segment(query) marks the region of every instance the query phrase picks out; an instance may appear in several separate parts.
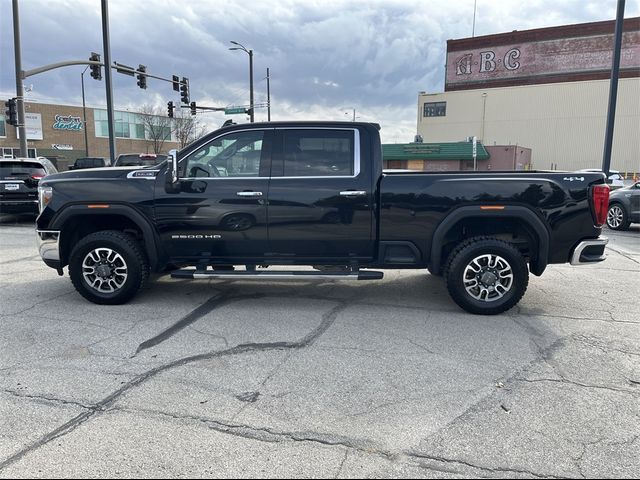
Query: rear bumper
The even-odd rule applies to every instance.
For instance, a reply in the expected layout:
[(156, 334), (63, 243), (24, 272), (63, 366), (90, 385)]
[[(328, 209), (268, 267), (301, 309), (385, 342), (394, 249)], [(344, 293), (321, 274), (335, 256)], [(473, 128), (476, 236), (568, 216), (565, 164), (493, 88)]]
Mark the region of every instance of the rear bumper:
[(61, 261), (60, 256), (60, 232), (52, 230), (36, 230), (38, 247), (39, 253), (45, 263), (49, 266), (56, 269), (60, 268)]
[(604, 251), (608, 241), (608, 237), (599, 237), (601, 238), (581, 241), (572, 252), (570, 261), (571, 265), (581, 265), (600, 262), (606, 259)]
[(38, 200), (29, 199), (19, 200), (6, 200), (2, 199), (4, 200), (0, 200), (0, 213), (38, 213)]

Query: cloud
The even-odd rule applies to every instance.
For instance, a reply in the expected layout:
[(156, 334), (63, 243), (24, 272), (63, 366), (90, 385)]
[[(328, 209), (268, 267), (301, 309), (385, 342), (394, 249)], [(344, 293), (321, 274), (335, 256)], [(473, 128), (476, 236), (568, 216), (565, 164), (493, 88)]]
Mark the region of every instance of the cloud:
[[(248, 55), (241, 51), (229, 51), (231, 39), (254, 51), (255, 102), (266, 103), (266, 68), (270, 67), (273, 120), (307, 119), (349, 120), (353, 108), (361, 120), (381, 123), (383, 141), (411, 141), (416, 130), (417, 96), (420, 91), (438, 92), (443, 90), (446, 39), (471, 36), (474, 0), (302, 1), (178, 0), (139, 2), (115, 0), (109, 1), (112, 60), (132, 66), (145, 64), (149, 73), (169, 78), (174, 74), (190, 78), (191, 99), (208, 106), (248, 105)], [(87, 59), (91, 51), (102, 52), (100, 5), (99, 0), (34, 0), (20, 2), (24, 70), (66, 59)], [(599, 0), (529, 0), (477, 0), (476, 34), (481, 35), (514, 30), (610, 19), (615, 16), (615, 2), (605, 5)], [(29, 98), (40, 101), (81, 104), (80, 75), (82, 66), (60, 69), (29, 78), (26, 83), (35, 85)], [(172, 84), (149, 78), (147, 91), (138, 89), (135, 78), (114, 73), (114, 101), (118, 109), (152, 103), (163, 107), (169, 99), (179, 103), (179, 93), (172, 90)], [(0, 95), (15, 95), (11, 3), (0, 1)], [(97, 82), (85, 75), (87, 103), (94, 106), (105, 106), (104, 82)], [(201, 116), (213, 129), (228, 118), (219, 112)], [(627, 2), (626, 16), (640, 15), (640, 1)], [(266, 108), (256, 109), (256, 120), (266, 119)]]

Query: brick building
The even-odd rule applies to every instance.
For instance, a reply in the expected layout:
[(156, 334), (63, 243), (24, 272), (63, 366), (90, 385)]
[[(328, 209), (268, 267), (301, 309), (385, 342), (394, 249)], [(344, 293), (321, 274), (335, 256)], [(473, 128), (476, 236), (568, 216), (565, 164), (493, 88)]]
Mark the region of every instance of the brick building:
[[(495, 146), (505, 162), (515, 154), (504, 149), (529, 147), (533, 168), (569, 170), (602, 167), (613, 49), (615, 20), (503, 33), (448, 41), (444, 93), (420, 92), (418, 96), (417, 132), (427, 142), (455, 142), (474, 135), (488, 148)], [(625, 19), (621, 53), (621, 60), (611, 168), (623, 172), (640, 172), (640, 17)]]
[[(73, 163), (76, 158), (88, 156), (109, 158), (107, 109), (86, 107), (86, 136), (87, 142), (85, 146), (85, 129), (82, 107), (66, 105), (25, 102), (25, 119), (27, 134), (27, 145), (30, 157), (44, 156), (52, 160), (60, 170), (66, 170), (68, 165)], [(115, 111), (116, 153), (165, 153), (180, 146), (174, 137), (171, 126), (166, 117), (158, 117), (158, 124), (166, 125), (164, 135), (167, 139), (159, 142), (159, 151), (155, 152), (154, 141), (150, 139), (139, 113), (123, 111)], [(0, 152), (4, 156), (19, 156), (19, 141), (16, 128), (6, 123), (3, 110), (0, 114)]]

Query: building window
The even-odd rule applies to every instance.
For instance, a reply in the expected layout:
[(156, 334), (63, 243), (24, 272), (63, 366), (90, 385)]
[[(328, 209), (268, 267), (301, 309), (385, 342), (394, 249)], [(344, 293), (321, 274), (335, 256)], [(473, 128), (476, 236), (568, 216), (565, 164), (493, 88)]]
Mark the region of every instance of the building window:
[[(116, 138), (122, 138), (145, 139), (145, 128), (140, 116), (134, 113), (114, 111), (115, 129), (115, 134)], [(97, 137), (108, 137), (108, 124), (107, 111), (102, 109), (94, 109), (95, 133)]]
[(446, 102), (433, 102), (429, 103), (424, 103), (424, 112), (423, 117), (435, 117), (446, 116)]
[(6, 130), (5, 117), (4, 115), (0, 115), (0, 137), (6, 137)]

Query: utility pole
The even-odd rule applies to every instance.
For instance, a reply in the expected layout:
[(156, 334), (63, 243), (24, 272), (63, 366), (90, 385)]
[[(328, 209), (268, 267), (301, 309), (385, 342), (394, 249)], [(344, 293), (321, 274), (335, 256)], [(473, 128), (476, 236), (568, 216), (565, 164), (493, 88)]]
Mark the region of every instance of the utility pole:
[(20, 147), (20, 157), (27, 157), (27, 143), (25, 121), (24, 92), (24, 87), (22, 73), (21, 48), (20, 37), (18, 0), (13, 0), (12, 4), (13, 10), (14, 47), (16, 80), (16, 104), (18, 119), (18, 123), (17, 127)]
[(272, 121), (271, 120), (271, 115), (270, 111), (271, 107), (270, 102), (270, 79), (269, 68), (267, 68), (267, 74), (266, 78), (267, 84), (267, 100), (268, 118), (268, 122)]
[(111, 165), (115, 165), (116, 150), (114, 126), (113, 97), (111, 70), (111, 57), (110, 52), (109, 29), (108, 4), (108, 0), (101, 0), (102, 17), (103, 42), (105, 73), (106, 92), (109, 142), (109, 147), (110, 151)]
[(476, 18), (476, 14), (477, 0), (474, 0), (474, 11), (473, 18), (472, 33), (472, 37), (475, 37), (475, 30)]
[(253, 123), (254, 121), (254, 96), (253, 73), (253, 51), (251, 48), (248, 53), (249, 53), (250, 67), (250, 122)]
[(609, 100), (607, 122), (603, 160), (602, 166), (602, 170), (609, 178), (613, 142), (613, 138), (617, 96), (618, 82), (621, 50), (624, 16), (625, 0), (618, 0), (617, 8), (617, 12), (614, 37), (615, 37), (611, 75)]

